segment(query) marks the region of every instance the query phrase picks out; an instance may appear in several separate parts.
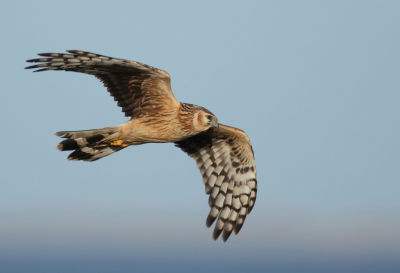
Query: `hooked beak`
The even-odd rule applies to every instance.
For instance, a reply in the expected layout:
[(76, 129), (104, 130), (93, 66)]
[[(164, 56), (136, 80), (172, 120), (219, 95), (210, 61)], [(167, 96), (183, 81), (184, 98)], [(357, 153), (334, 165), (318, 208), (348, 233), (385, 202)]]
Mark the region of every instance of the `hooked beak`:
[(218, 119), (214, 119), (211, 123), (212, 126), (218, 129), (219, 128), (219, 124), (217, 120)]

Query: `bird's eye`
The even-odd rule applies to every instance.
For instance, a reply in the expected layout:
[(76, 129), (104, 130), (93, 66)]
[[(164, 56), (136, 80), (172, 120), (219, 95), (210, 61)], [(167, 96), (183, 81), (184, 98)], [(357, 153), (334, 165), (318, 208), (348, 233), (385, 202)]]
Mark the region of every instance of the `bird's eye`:
[(210, 120), (212, 119), (212, 116), (210, 115), (205, 116)]

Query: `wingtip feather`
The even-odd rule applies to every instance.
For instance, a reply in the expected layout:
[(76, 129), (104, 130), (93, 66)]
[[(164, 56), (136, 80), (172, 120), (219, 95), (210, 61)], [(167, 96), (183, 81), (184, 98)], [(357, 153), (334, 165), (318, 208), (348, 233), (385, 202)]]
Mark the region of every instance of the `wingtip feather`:
[(208, 228), (212, 227), (211, 226), (214, 222), (216, 218), (209, 215), (207, 218), (206, 223), (206, 227)]
[(222, 242), (224, 242), (225, 243), (228, 239), (231, 233), (229, 233), (229, 234), (224, 236), (225, 233), (223, 233), (223, 235), (221, 237)]

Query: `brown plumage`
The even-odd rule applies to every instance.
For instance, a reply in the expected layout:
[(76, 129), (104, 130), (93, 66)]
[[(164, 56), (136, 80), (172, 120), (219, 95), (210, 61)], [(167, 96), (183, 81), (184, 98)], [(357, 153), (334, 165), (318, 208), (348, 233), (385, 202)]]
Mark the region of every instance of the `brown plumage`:
[(41, 68), (34, 72), (50, 70), (60, 70), (78, 72), (93, 75), (102, 81), (110, 94), (122, 109), (126, 116), (132, 117), (129, 121), (117, 126), (92, 130), (59, 132), (55, 135), (65, 138), (57, 147), (61, 151), (74, 151), (68, 156), (68, 160), (75, 160), (94, 161), (127, 147), (147, 143), (161, 143), (172, 142), (195, 160), (203, 178), (206, 192), (209, 196), (209, 205), (211, 209), (206, 222), (207, 227), (211, 226), (218, 217), (213, 234), (214, 241), (222, 232), (222, 241), (226, 241), (232, 232), (237, 234), (240, 230), (247, 215), (253, 208), (257, 192), (257, 177), (253, 151), (247, 135), (239, 129), (219, 124), (214, 114), (202, 107), (177, 101), (171, 90), (169, 74), (165, 71), (136, 62), (104, 56), (88, 52), (73, 50), (68, 50), (70, 54), (46, 53), (38, 55), (46, 57), (26, 61), (42, 63), (26, 68)]

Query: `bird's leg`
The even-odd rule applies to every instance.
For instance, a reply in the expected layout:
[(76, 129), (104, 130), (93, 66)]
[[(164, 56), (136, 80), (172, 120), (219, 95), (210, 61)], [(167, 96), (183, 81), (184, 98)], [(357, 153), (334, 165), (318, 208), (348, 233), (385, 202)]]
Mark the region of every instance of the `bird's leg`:
[(125, 144), (123, 140), (113, 140), (115, 141), (111, 141), (109, 144), (109, 145), (116, 146), (126, 147), (130, 145), (126, 144)]

